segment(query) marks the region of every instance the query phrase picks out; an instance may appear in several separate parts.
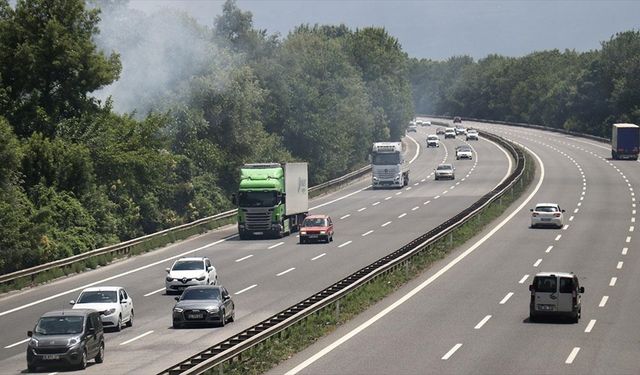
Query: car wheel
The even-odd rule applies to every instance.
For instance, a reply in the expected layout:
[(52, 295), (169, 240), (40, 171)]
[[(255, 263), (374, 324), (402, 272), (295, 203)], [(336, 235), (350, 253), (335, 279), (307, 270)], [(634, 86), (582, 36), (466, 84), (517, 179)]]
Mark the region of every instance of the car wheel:
[(330, 242), (333, 242), (333, 233), (330, 238)]
[(224, 310), (222, 310), (220, 325), (220, 327), (224, 327), (226, 324), (226, 311)]
[(232, 310), (232, 312), (229, 318), (228, 322), (234, 322), (235, 320), (235, 310)]
[(36, 372), (37, 368), (38, 367), (34, 365), (28, 364), (28, 372)]
[(133, 325), (134, 312), (132, 308), (131, 314), (129, 320), (126, 325), (128, 327), (132, 327)]
[(80, 362), (77, 366), (78, 370), (82, 370), (86, 369), (87, 365), (87, 355), (86, 350), (87, 349), (83, 350), (80, 360)]
[(116, 324), (115, 329), (117, 332), (121, 331), (122, 327), (122, 317), (123, 316), (119, 315), (118, 320)]
[(182, 324), (176, 321), (173, 321), (172, 327), (175, 329), (179, 329), (182, 328)]
[(535, 322), (536, 318), (534, 314), (532, 313), (530, 313), (529, 318), (529, 322)]
[(101, 343), (100, 348), (97, 355), (96, 354), (95, 361), (97, 363), (103, 363), (104, 359), (105, 350), (104, 345), (104, 343)]

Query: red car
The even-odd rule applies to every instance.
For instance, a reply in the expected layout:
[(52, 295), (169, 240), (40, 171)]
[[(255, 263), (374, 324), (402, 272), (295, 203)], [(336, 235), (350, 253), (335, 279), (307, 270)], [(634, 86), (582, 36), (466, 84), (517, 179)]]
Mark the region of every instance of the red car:
[(329, 242), (333, 241), (333, 236), (334, 232), (332, 220), (328, 215), (309, 215), (304, 220), (300, 229), (300, 243), (302, 244), (314, 241), (324, 241)]

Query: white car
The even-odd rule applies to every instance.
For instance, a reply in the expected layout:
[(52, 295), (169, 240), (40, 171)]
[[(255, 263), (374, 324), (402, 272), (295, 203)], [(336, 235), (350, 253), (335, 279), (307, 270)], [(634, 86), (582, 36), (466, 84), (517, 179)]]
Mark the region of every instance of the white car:
[(472, 140), (478, 140), (479, 138), (479, 134), (477, 130), (473, 129), (468, 129), (466, 135), (466, 139), (467, 141)]
[(465, 145), (461, 145), (461, 146), (456, 147), (456, 160), (464, 159), (468, 159), (471, 160), (472, 158), (472, 150), (469, 146)]
[(456, 138), (456, 133), (455, 128), (446, 128), (444, 133), (444, 137), (445, 139), (450, 138)]
[(457, 135), (462, 135), (466, 133), (466, 129), (465, 128), (460, 126), (456, 126), (455, 129), (456, 136)]
[(165, 281), (166, 294), (170, 294), (176, 292), (180, 293), (189, 286), (198, 285), (217, 285), (218, 281), (217, 273), (209, 258), (205, 257), (184, 257), (175, 261), (171, 268), (166, 269), (167, 275)]
[(553, 226), (561, 229), (564, 225), (564, 214), (565, 210), (560, 208), (559, 204), (553, 203), (538, 203), (534, 209), (530, 209), (531, 213), (531, 227), (534, 228), (540, 226)]
[(133, 299), (122, 287), (110, 286), (105, 286), (101, 287), (93, 287), (85, 289), (81, 292), (76, 301), (71, 300), (72, 309), (92, 309), (101, 312), (102, 325), (106, 328), (114, 327), (116, 331), (120, 331), (125, 323), (128, 328), (133, 325), (134, 312)]
[(410, 125), (407, 129), (407, 133), (410, 132), (417, 132), (417, 125)]
[(455, 179), (455, 172), (454, 174), (455, 169), (452, 164), (442, 164), (438, 165), (435, 171), (435, 180), (447, 179), (451, 179), (451, 180)]
[(428, 135), (426, 140), (427, 146), (428, 147), (439, 147), (439, 138), (437, 135), (433, 134), (429, 135)]

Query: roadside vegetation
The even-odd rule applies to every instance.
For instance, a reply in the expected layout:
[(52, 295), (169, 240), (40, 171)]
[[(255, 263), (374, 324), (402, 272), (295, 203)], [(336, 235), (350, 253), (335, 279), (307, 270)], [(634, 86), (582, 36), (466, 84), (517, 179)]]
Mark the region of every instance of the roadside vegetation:
[(537, 124), (610, 138), (612, 124), (618, 122), (640, 123), (640, 31), (625, 31), (617, 34), (602, 43), (599, 49), (581, 53), (571, 50), (554, 50), (535, 52), (525, 56), (516, 58), (497, 55), (490, 55), (477, 61), (468, 56), (457, 56), (444, 61), (410, 59), (409, 75), (412, 86), (416, 113), (465, 116), (486, 119)]
[[(186, 39), (158, 52), (143, 64), (126, 66), (125, 47), (147, 43), (143, 35), (158, 36), (151, 18), (134, 18), (125, 1), (65, 1), (19, 0), (12, 6), (8, 0), (0, 0), (0, 273), (8, 273), (161, 230), (230, 209), (230, 197), (238, 179), (238, 167), (247, 162), (303, 160), (309, 162), (311, 186), (341, 175), (366, 164), (372, 141), (399, 140), (414, 112), (407, 72), (408, 59), (397, 40), (381, 28), (350, 29), (345, 26), (300, 26), (284, 37), (253, 28), (252, 14), (239, 9), (233, 0), (227, 1), (210, 28), (183, 14), (162, 14), (162, 25), (175, 35), (186, 35)], [(125, 112), (115, 111), (118, 97), (101, 98), (96, 94), (127, 77), (127, 68), (143, 71), (163, 70), (158, 61), (180, 61), (167, 85), (135, 93), (136, 106)], [(100, 18), (109, 13), (122, 22), (116, 44), (106, 43), (100, 27), (109, 28)], [(150, 83), (151, 79), (142, 79), (125, 91)], [(199, 56), (185, 60), (195, 50)]]

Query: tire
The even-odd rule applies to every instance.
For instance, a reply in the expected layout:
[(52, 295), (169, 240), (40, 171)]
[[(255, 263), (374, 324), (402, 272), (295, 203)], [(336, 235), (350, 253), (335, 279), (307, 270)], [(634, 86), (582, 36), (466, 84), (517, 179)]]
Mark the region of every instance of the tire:
[(178, 322), (174, 321), (172, 325), (173, 329), (178, 329), (182, 328), (182, 324)]
[(330, 237), (330, 242), (333, 242), (333, 233)]
[(306, 242), (306, 240), (305, 239), (301, 237), (299, 243), (301, 244), (305, 244)]
[(235, 310), (233, 310), (230, 317), (229, 318), (228, 322), (234, 322), (235, 320)]
[(103, 363), (104, 361), (104, 343), (101, 343), (100, 348), (97, 355), (96, 354), (95, 361), (97, 363)]
[(536, 320), (536, 318), (534, 314), (532, 313), (530, 313), (529, 318), (529, 322), (535, 322)]
[(86, 349), (85, 349), (82, 354), (80, 362), (77, 366), (78, 371), (79, 370), (83, 370), (86, 369), (87, 365), (87, 354)]
[(28, 364), (28, 369), (27, 367), (28, 372), (36, 372), (37, 370), (37, 366)]
[(225, 314), (226, 316), (226, 311), (224, 310), (222, 310), (221, 318), (220, 327), (225, 327), (226, 323), (226, 319)]
[(119, 317), (115, 327), (115, 331), (118, 332), (120, 332), (122, 329), (122, 317), (120, 314)]
[(132, 309), (129, 321), (126, 324), (127, 327), (131, 327), (133, 326), (134, 310)]

